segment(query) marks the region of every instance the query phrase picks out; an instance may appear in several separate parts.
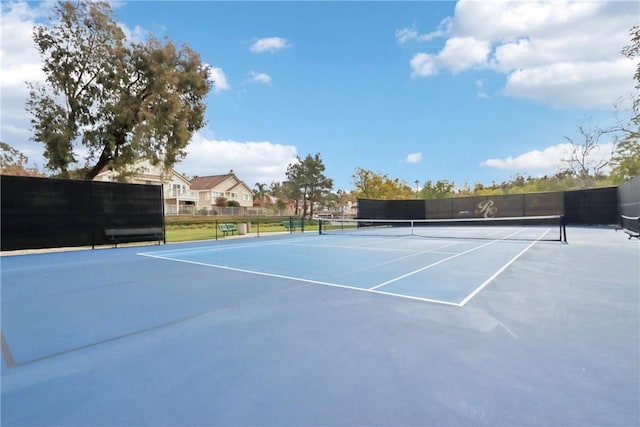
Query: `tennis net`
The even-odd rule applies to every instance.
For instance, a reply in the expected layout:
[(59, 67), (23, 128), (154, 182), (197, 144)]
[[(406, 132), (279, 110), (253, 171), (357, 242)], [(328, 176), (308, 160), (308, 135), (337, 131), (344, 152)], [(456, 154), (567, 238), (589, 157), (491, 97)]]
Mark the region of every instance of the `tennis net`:
[(619, 228), (624, 230), (628, 234), (630, 239), (633, 237), (640, 238), (640, 217), (624, 215), (620, 215), (619, 220)]
[(428, 219), (323, 219), (319, 220), (319, 234), (326, 235), (358, 235), (391, 236), (399, 237), (408, 236), (461, 239), (520, 240), (532, 241), (541, 240), (567, 242), (565, 221), (563, 215), (487, 218)]

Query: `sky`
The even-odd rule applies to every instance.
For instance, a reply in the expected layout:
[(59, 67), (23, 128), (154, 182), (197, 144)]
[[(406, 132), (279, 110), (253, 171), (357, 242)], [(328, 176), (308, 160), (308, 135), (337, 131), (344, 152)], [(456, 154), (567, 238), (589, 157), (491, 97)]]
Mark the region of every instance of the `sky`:
[[(568, 138), (580, 143), (579, 126), (589, 129), (611, 126), (623, 115), (635, 90), (633, 77), (637, 64), (619, 52), (631, 42), (629, 32), (640, 16), (639, 1), (462, 1), (232, 1), (120, 1), (112, 3), (115, 18), (131, 40), (141, 41), (150, 35), (194, 48), (210, 68), (214, 87), (206, 99), (206, 126), (193, 136), (186, 158), (174, 166), (177, 172), (191, 177), (224, 174), (231, 170), (250, 187), (286, 180), (286, 169), (296, 158), (319, 153), (326, 168), (325, 175), (334, 180), (334, 191), (355, 189), (353, 176), (359, 167), (402, 181), (415, 188), (429, 181), (447, 180), (459, 187), (505, 182), (518, 174), (536, 177), (557, 172), (567, 154)], [(43, 145), (31, 140), (30, 116), (25, 109), (28, 92), (25, 81), (42, 81), (41, 62), (32, 40), (33, 26), (48, 23), (53, 2), (1, 1), (0, 139), (28, 156), (30, 165), (44, 168)], [(613, 142), (601, 139), (600, 155), (609, 156)], [(77, 147), (80, 159), (85, 151)]]

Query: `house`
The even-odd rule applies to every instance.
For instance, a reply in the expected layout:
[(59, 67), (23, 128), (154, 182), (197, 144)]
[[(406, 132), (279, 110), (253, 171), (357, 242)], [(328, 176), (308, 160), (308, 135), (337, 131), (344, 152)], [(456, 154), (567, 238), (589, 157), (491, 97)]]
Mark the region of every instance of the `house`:
[[(178, 173), (175, 169), (166, 170), (160, 165), (153, 165), (147, 160), (137, 162), (135, 166), (131, 168), (132, 174), (126, 178), (128, 183), (141, 184), (163, 185), (163, 195), (166, 214), (176, 214), (182, 211), (192, 213), (198, 202), (198, 192), (194, 191), (190, 188), (191, 184), (187, 177)], [(111, 182), (119, 180), (116, 173), (110, 169), (106, 168), (93, 179), (96, 181), (104, 181)]]
[(256, 211), (267, 212), (267, 214), (275, 214), (287, 216), (295, 215), (295, 202), (291, 200), (283, 198), (280, 198), (267, 194), (262, 197), (261, 201), (257, 196), (254, 199), (254, 207)]
[(227, 202), (234, 201), (241, 207), (249, 208), (253, 206), (253, 191), (242, 181), (234, 174), (233, 169), (225, 175), (216, 175), (200, 177), (196, 177), (191, 180), (191, 190), (199, 193), (198, 204), (199, 208), (211, 208), (217, 206), (217, 200), (224, 198)]

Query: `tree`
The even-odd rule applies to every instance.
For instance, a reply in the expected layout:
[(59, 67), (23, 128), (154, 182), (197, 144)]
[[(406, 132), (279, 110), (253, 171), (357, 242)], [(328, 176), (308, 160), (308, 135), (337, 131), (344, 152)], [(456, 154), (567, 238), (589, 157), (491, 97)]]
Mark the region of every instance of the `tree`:
[(284, 199), (278, 198), (276, 201), (275, 205), (275, 209), (279, 211), (282, 211), (286, 209), (287, 208), (287, 204)]
[(269, 191), (273, 196), (278, 197), (283, 197), (282, 193), (283, 191), (283, 186), (280, 182), (272, 181), (269, 187)]
[(298, 184), (291, 181), (286, 181), (282, 183), (272, 183), (272, 194), (273, 194), (280, 199), (285, 199), (293, 203), (294, 207), (294, 215), (298, 216), (299, 208), (299, 201), (301, 197), (301, 190), (298, 185)]
[(28, 157), (23, 154), (23, 153), (4, 142), (0, 141), (0, 175), (29, 176), (43, 176), (38, 170), (37, 167), (27, 167)]
[(594, 181), (592, 179), (603, 175), (603, 171), (610, 165), (611, 156), (599, 156), (600, 143), (599, 141), (602, 136), (614, 132), (610, 129), (606, 130), (601, 129), (589, 130), (582, 126), (578, 126), (578, 130), (584, 140), (581, 143), (569, 137), (564, 137), (569, 143), (570, 149), (568, 157), (561, 159), (562, 163), (566, 164), (566, 168), (562, 170), (578, 178), (582, 182), (581, 187), (587, 187)]
[(423, 186), (419, 193), (419, 197), (427, 199), (446, 198), (453, 197), (455, 184), (446, 180), (438, 180), (435, 184), (429, 179)]
[(318, 201), (319, 204), (326, 208), (330, 210), (335, 209), (338, 204), (340, 197), (339, 195), (330, 191), (326, 191), (325, 193), (324, 191), (321, 197)]
[[(275, 210), (282, 211), (286, 209), (288, 205), (288, 201), (295, 200), (298, 200), (291, 196), (290, 190), (291, 186), (286, 183), (282, 183), (273, 181), (267, 191), (267, 193), (271, 195), (276, 199), (273, 207)], [(297, 201), (296, 202), (296, 216), (297, 214)]]
[(255, 184), (255, 188), (253, 191), (255, 199), (253, 200), (257, 200), (260, 206), (263, 206), (265, 196), (270, 193), (270, 190), (268, 189), (266, 184), (262, 183), (257, 183)]
[(617, 145), (611, 161), (611, 175), (618, 183), (636, 176), (640, 176), (640, 142), (636, 139), (628, 138), (617, 144)]
[(302, 217), (307, 216), (307, 210), (310, 204), (310, 216), (313, 216), (314, 204), (323, 198), (325, 194), (333, 188), (333, 179), (327, 178), (324, 174), (325, 166), (318, 152), (314, 156), (308, 155), (303, 159), (297, 156), (297, 161), (288, 165), (286, 175), (291, 186), (298, 195), (303, 201), (303, 210)]
[[(634, 77), (636, 83), (635, 87), (637, 90), (633, 96), (632, 111), (633, 111), (629, 126), (618, 125), (616, 129), (624, 135), (622, 139), (617, 145), (612, 158), (611, 165), (612, 167), (611, 174), (614, 179), (619, 182), (640, 175), (640, 61), (638, 63)], [(640, 58), (640, 26), (635, 26), (630, 30), (631, 44), (622, 49), (622, 54), (631, 59)]]
[(356, 197), (366, 198), (385, 199), (405, 199), (414, 197), (414, 191), (408, 184), (397, 179), (391, 179), (387, 174), (381, 173), (376, 173), (372, 171), (357, 167), (356, 171), (352, 177), (355, 188)]
[[(640, 56), (640, 26), (635, 26), (630, 29), (631, 44), (622, 48), (622, 54), (630, 59), (634, 59)], [(635, 114), (632, 120), (635, 125), (640, 126), (640, 62), (637, 62), (636, 71), (634, 75), (634, 80), (637, 82), (635, 87), (637, 90), (634, 96), (633, 103), (633, 109)], [(635, 138), (638, 138), (637, 134)]]
[(70, 165), (78, 161), (78, 145), (83, 146), (88, 153), (85, 159), (88, 169), (85, 177), (92, 180), (107, 164), (120, 174), (139, 159), (147, 159), (154, 165), (161, 164), (167, 169), (186, 155), (185, 149), (193, 133), (204, 126), (205, 98), (210, 89), (209, 70), (202, 63), (198, 54), (185, 45), (179, 50), (169, 41), (163, 43), (152, 37), (143, 43), (127, 42), (124, 32), (116, 22), (108, 3), (81, 0), (72, 3), (68, 1), (58, 3), (54, 11), (54, 24), (50, 27), (37, 25), (32, 36), (42, 59), (46, 83), (29, 83), (30, 91), (26, 109), (31, 113), (34, 133), (33, 139), (44, 144), (47, 168), (67, 176)]
[[(594, 184), (594, 179), (602, 176), (607, 167), (611, 166), (611, 177), (618, 182), (639, 173), (640, 153), (639, 143), (640, 135), (640, 63), (638, 63), (634, 77), (637, 91), (631, 95), (632, 99), (631, 116), (623, 119), (618, 119), (616, 124), (605, 129), (588, 130), (581, 126), (578, 129), (585, 142), (579, 143), (565, 136), (571, 146), (570, 156), (562, 161), (568, 165), (563, 172), (567, 172), (581, 180), (581, 186), (586, 187)], [(640, 26), (636, 26), (630, 29), (631, 44), (622, 49), (622, 54), (632, 60), (640, 56)], [(611, 138), (615, 147), (610, 157), (603, 158), (595, 155), (599, 148), (599, 139), (606, 135)]]

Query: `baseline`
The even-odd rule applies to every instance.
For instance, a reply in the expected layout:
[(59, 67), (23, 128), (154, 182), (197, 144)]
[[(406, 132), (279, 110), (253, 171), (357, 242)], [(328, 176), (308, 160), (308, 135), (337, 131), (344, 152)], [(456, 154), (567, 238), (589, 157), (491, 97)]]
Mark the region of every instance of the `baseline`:
[[(445, 290), (443, 283), (428, 290), (424, 288), (416, 288), (414, 282), (406, 282), (406, 279), (433, 268), (500, 242), (512, 243), (509, 239), (527, 230), (519, 229), (509, 234), (459, 252), (439, 253), (445, 257), (406, 272), (398, 271), (399, 275), (389, 277), (383, 282), (364, 286), (353, 283), (349, 280), (341, 282), (339, 277), (334, 277), (339, 280), (324, 280), (323, 274), (307, 275), (302, 271), (283, 273), (276, 270), (266, 271), (257, 265), (238, 265), (228, 258), (221, 263), (201, 257), (198, 260), (196, 255), (270, 245), (287, 246), (304, 246), (297, 238), (295, 242), (290, 241), (268, 242), (182, 250), (138, 253), (140, 256), (201, 266), (259, 276), (270, 277), (298, 282), (366, 292), (440, 304), (462, 307), (467, 303), (510, 265), (552, 230), (547, 228), (543, 233), (536, 236), (534, 241), (521, 250), (519, 245), (517, 254), (501, 253), (507, 261), (500, 262), (500, 258), (495, 259), (494, 266), (497, 270), (487, 270), (462, 278), (453, 294)], [(361, 266), (354, 270), (350, 270), (348, 274), (394, 265), (399, 261), (403, 261), (429, 253), (433, 254), (452, 244), (449, 243), (425, 250), (409, 250), (397, 248), (365, 248), (358, 245), (347, 245), (347, 249), (355, 249), (403, 253), (404, 255)], [(326, 249), (335, 246), (311, 244), (306, 246)], [(474, 285), (475, 279), (488, 276), (479, 286)], [(439, 283), (443, 279), (435, 274), (435, 283)], [(419, 281), (418, 286), (425, 282)]]
[(392, 296), (407, 299), (446, 305), (461, 306), (452, 302), (397, 293), (381, 291), (374, 289), (361, 288), (349, 285), (322, 281), (305, 278), (245, 269), (215, 264), (169, 257), (147, 253), (138, 253), (138, 255), (152, 258), (201, 266), (244, 273), (254, 275), (278, 278), (288, 280), (325, 286), (383, 295)]

